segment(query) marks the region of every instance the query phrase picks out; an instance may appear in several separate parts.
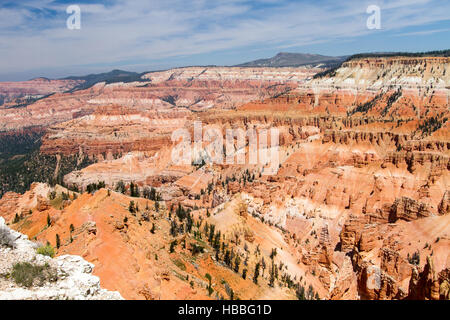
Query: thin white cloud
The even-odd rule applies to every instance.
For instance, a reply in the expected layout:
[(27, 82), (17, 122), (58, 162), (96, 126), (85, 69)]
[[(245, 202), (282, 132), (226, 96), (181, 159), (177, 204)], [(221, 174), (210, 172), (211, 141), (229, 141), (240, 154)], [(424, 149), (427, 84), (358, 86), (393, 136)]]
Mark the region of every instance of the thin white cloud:
[(400, 36), (417, 36), (428, 35), (438, 33), (446, 32), (450, 32), (450, 28), (445, 28), (447, 29), (437, 29), (421, 31), (404, 33), (394, 34), (393, 36), (399, 37)]

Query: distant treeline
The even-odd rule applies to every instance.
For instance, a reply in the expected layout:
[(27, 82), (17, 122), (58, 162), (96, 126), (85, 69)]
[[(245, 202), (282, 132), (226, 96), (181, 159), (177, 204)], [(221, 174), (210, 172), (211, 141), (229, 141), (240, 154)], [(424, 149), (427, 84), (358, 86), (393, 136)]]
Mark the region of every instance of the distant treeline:
[(450, 49), (445, 50), (424, 52), (418, 52), (414, 53), (408, 52), (402, 52), (380, 53), (366, 53), (356, 54), (351, 56), (339, 64), (332, 68), (326, 70), (322, 72), (315, 74), (313, 78), (315, 79), (320, 78), (327, 76), (335, 76), (336, 70), (341, 67), (343, 63), (350, 61), (354, 59), (369, 58), (396, 57), (400, 56), (405, 57), (450, 57)]
[(131, 72), (120, 70), (115, 70), (105, 73), (96, 74), (92, 74), (85, 76), (73, 76), (62, 79), (65, 80), (83, 80), (84, 82), (76, 86), (67, 92), (73, 92), (79, 90), (83, 90), (91, 87), (100, 82), (104, 82), (107, 84), (119, 82), (125, 82), (123, 83), (132, 82), (139, 82), (145, 81), (140, 77), (144, 74), (141, 73)]
[(0, 132), (0, 159), (8, 159), (17, 155), (21, 155), (32, 152), (40, 147), (40, 143), (41, 139), (45, 133), (45, 129), (36, 127), (37, 128), (26, 128), (22, 130), (7, 132)]
[(446, 49), (448, 50), (433, 51), (425, 52), (418, 52), (414, 53), (408, 52), (403, 52), (381, 53), (366, 53), (356, 54), (349, 57), (346, 61), (350, 61), (350, 60), (359, 58), (378, 57), (393, 57), (397, 56), (414, 57), (450, 57), (450, 49)]

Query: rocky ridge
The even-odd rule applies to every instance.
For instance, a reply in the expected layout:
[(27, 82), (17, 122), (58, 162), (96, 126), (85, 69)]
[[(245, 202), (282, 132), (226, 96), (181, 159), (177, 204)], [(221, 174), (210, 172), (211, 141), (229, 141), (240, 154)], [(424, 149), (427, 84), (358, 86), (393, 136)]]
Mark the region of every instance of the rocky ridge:
[[(100, 279), (91, 274), (95, 266), (78, 256), (68, 255), (63, 255), (53, 259), (49, 257), (36, 253), (37, 244), (28, 240), (27, 236), (13, 230), (6, 226), (4, 218), (0, 217), (0, 274), (2, 275), (0, 279), (0, 300), (118, 300), (123, 299), (119, 293), (105, 290), (100, 287)], [(4, 277), (11, 269), (15, 264), (21, 262), (28, 262), (39, 266), (48, 265), (48, 268), (55, 268), (55, 279), (52, 279), (40, 285), (35, 284), (29, 288), (19, 286), (10, 279)]]

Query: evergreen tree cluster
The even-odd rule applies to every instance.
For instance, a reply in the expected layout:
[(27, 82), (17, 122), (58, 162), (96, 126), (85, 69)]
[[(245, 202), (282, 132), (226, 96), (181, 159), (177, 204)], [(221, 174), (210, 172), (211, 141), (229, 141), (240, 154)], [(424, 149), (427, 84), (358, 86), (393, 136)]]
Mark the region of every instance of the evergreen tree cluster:
[(101, 181), (97, 183), (92, 183), (87, 185), (86, 190), (89, 193), (94, 193), (96, 191), (106, 187), (104, 181)]

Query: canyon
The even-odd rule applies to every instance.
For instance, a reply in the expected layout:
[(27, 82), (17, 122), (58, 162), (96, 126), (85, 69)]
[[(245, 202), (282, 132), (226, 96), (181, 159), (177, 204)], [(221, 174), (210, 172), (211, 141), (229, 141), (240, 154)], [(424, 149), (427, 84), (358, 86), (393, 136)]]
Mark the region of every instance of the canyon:
[[(383, 56), (375, 57), (351, 57), (333, 70), (316, 67), (188, 67), (141, 74), (139, 81), (110, 83), (100, 82), (87, 89), (55, 93), (25, 106), (0, 109), (0, 129), (3, 135), (20, 136), (29, 129), (41, 132), (38, 153), (55, 160), (55, 177), (63, 160), (70, 157), (77, 165), (56, 184), (33, 180), (26, 193), (6, 192), (0, 200), (0, 214), (11, 228), (26, 235), (33, 241), (55, 247), (57, 256), (77, 255), (94, 265), (93, 274), (99, 277), (102, 288), (118, 292), (126, 299), (375, 299), (450, 300), (450, 160), (449, 102), (450, 92), (450, 57)], [(216, 128), (225, 135), (226, 129), (278, 129), (280, 166), (276, 173), (267, 175), (267, 163), (249, 164), (249, 136), (243, 149), (234, 141), (232, 148), (235, 153), (244, 152), (246, 161), (242, 164), (204, 162), (181, 165), (173, 161), (173, 153), (179, 141), (172, 139), (173, 132), (182, 128), (194, 135), (194, 124), (198, 120), (203, 126), (201, 150), (207, 150), (211, 142), (207, 129)]]
[(136, 107), (143, 110), (164, 109), (175, 107), (184, 107), (194, 111), (208, 109), (214, 106), (221, 108), (232, 108), (251, 100), (264, 98), (282, 93), (315, 74), (320, 69), (297, 67), (299, 68), (240, 68), (210, 67), (189, 67), (158, 72), (151, 72), (142, 75), (139, 81), (125, 83), (121, 82), (113, 83), (100, 82), (87, 89), (72, 92), (56, 93), (51, 96), (24, 107), (11, 110), (0, 110), (0, 130), (16, 130), (32, 126), (47, 126), (74, 119), (93, 113), (100, 106), (114, 104), (124, 107)]

